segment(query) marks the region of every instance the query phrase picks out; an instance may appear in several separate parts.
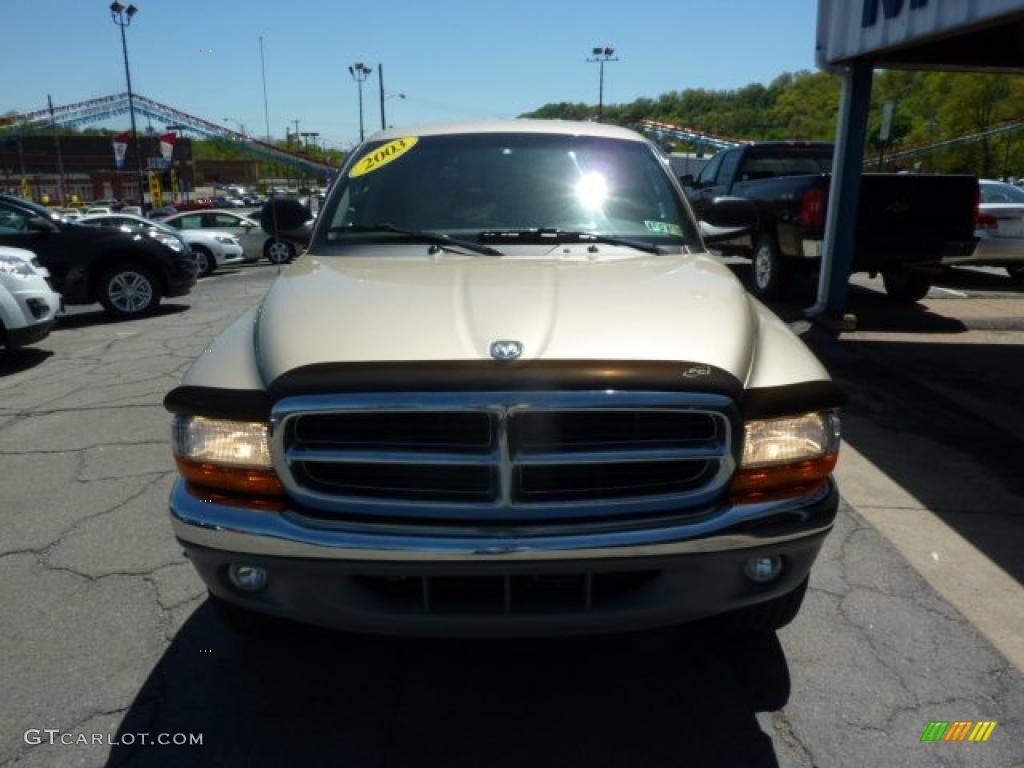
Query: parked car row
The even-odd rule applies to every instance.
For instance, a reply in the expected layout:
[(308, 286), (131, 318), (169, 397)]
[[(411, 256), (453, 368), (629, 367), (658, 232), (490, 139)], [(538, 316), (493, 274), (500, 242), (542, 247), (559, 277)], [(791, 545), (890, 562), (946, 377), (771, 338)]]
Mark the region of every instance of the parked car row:
[(45, 207), (12, 196), (0, 195), (0, 245), (22, 249), (33, 253), (41, 266), (47, 270), (51, 287), (62, 295), (65, 304), (84, 304), (101, 303), (107, 312), (116, 317), (131, 318), (147, 314), (157, 307), (161, 299), (186, 295), (196, 282), (195, 264), (190, 249), (177, 234), (159, 231), (127, 232), (118, 227), (88, 226), (70, 222)]

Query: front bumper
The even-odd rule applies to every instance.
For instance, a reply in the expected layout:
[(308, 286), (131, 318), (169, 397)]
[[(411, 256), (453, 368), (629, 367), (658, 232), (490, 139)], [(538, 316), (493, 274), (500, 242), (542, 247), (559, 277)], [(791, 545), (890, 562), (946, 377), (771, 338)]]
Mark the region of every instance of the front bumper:
[(61, 295), (51, 290), (46, 280), (40, 275), (16, 283), (9, 279), (5, 285), (7, 289), (0, 297), (0, 340), (8, 349), (15, 349), (32, 344), (46, 337), (55, 323), (57, 314), (62, 307)]
[(190, 253), (181, 258), (175, 258), (164, 273), (165, 287), (164, 296), (169, 298), (187, 295), (196, 284), (197, 280), (194, 262)]
[(239, 245), (218, 244), (218, 249), (215, 256), (218, 266), (242, 263), (244, 260), (244, 249)]
[[(225, 601), (256, 611), (315, 624), (358, 631), (421, 635), (486, 636), (588, 633), (663, 626), (720, 613), (772, 599), (793, 590), (805, 578), (835, 517), (839, 497), (833, 484), (798, 499), (711, 509), (684, 522), (672, 519), (511, 529), (316, 522), (293, 510), (273, 514), (209, 501), (179, 478), (171, 494), (171, 516), (176, 535), (212, 593)], [(266, 588), (254, 594), (240, 592), (226, 576), (231, 563), (262, 566), (269, 574)], [(769, 555), (783, 557), (783, 574), (768, 584), (754, 583), (744, 575), (744, 565), (750, 558)]]

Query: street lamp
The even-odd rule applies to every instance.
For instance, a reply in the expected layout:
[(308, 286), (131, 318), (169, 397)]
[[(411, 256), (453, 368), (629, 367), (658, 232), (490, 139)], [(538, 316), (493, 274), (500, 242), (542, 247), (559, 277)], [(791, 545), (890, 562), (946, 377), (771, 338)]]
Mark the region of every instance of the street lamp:
[(136, 173), (140, 206), (145, 209), (145, 197), (143, 183), (142, 154), (139, 144), (135, 117), (133, 95), (126, 42), (126, 29), (131, 23), (133, 17), (138, 12), (138, 8), (130, 3), (127, 7), (116, 0), (109, 5), (112, 21), (120, 28), (127, 86), (132, 137), (136, 152)]
[(364, 141), (363, 99), (362, 92), (363, 84), (368, 77), (372, 72), (372, 68), (361, 61), (347, 67), (351, 77), (358, 83), (359, 114), (360, 136), (360, 142)]
[(381, 108), (382, 128), (383, 130), (386, 126), (384, 103), (392, 99), (398, 99), (402, 100), (406, 99), (406, 95), (403, 93), (385, 93), (381, 102)]
[(615, 48), (608, 46), (591, 48), (593, 57), (586, 60), (589, 63), (599, 63), (600, 67), (599, 106), (598, 119), (600, 120), (603, 116), (603, 98), (604, 76), (604, 66), (606, 62), (613, 61), (619, 61), (618, 57), (614, 57)]

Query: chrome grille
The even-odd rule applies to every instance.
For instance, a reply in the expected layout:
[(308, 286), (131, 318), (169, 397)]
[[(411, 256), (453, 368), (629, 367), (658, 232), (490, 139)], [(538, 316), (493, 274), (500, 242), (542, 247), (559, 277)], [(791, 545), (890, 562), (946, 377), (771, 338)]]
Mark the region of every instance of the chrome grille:
[(329, 519), (344, 516), (469, 520), (477, 524), (507, 521), (548, 521), (699, 509), (720, 495), (735, 466), (732, 403), (727, 397), (681, 393), (611, 392), (415, 393), (299, 396), (282, 400), (274, 408), (271, 434), (275, 467), (293, 500)]

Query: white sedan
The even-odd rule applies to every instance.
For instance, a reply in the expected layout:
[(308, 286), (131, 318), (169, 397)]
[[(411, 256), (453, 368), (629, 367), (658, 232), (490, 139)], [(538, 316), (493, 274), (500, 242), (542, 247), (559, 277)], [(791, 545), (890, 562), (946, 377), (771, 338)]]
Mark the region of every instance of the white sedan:
[(229, 232), (237, 237), (245, 250), (246, 261), (257, 261), (263, 256), (274, 263), (287, 261), (294, 257), (295, 249), (290, 244), (268, 238), (259, 225), (259, 211), (251, 215), (243, 212), (221, 209), (182, 212), (162, 219), (163, 223), (181, 232), (208, 231), (212, 229)]
[(981, 180), (979, 184), (981, 193), (976, 234), (979, 239), (978, 245), (972, 257), (963, 263), (1003, 266), (1012, 278), (1018, 281), (1024, 281), (1024, 190), (1011, 184), (989, 180)]
[(126, 231), (144, 230), (182, 239), (190, 249), (195, 259), (197, 274), (203, 276), (213, 273), (217, 268), (225, 265), (241, 263), (244, 259), (244, 249), (237, 237), (229, 233), (213, 230), (179, 230), (169, 227), (163, 222), (159, 222), (132, 215), (120, 214), (85, 216), (77, 223), (85, 225), (118, 227)]

